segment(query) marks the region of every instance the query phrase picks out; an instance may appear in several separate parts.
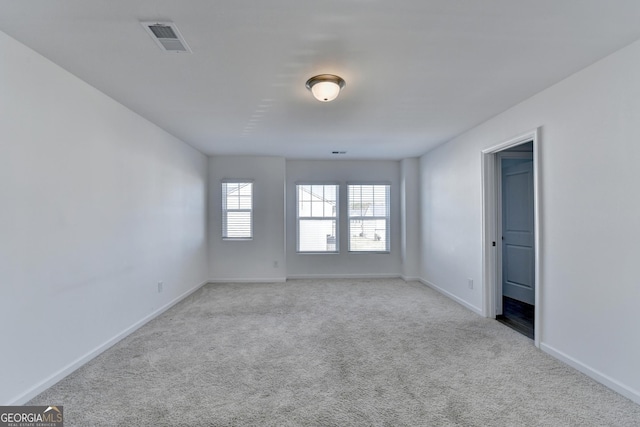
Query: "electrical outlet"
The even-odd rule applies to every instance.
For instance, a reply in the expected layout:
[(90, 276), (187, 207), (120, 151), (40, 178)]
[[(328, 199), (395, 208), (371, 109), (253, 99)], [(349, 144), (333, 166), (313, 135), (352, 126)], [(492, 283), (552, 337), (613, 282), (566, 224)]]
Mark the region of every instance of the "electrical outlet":
[(469, 278), (468, 281), (468, 287), (469, 289), (473, 289), (473, 279)]
[(157, 283), (157, 289), (158, 293), (164, 292), (163, 291), (163, 282), (161, 281)]

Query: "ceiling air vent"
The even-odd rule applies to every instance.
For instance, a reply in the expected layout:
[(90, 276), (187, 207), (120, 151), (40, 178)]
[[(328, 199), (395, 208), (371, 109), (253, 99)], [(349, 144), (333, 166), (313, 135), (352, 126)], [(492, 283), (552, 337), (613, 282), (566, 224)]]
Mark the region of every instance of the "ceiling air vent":
[(148, 21), (146, 22), (141, 22), (141, 24), (156, 43), (163, 51), (171, 53), (191, 53), (191, 50), (174, 23), (170, 22), (162, 22)]

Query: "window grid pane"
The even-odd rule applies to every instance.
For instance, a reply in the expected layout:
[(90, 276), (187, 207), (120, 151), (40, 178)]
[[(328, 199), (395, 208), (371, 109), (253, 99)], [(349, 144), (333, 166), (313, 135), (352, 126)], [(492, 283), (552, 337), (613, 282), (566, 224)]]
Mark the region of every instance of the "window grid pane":
[(222, 182), (222, 237), (225, 239), (242, 239), (247, 240), (252, 239), (252, 218), (253, 184), (250, 182)]
[(312, 185), (297, 185), (297, 209), (298, 227), (297, 252), (338, 252), (338, 185), (332, 184), (314, 184)]
[(298, 252), (337, 252), (337, 247), (336, 235), (337, 227), (336, 220), (299, 219), (299, 243)]
[(348, 190), (349, 212), (349, 251), (356, 252), (390, 252), (390, 203), (389, 199), (390, 191), (390, 185), (349, 185)]

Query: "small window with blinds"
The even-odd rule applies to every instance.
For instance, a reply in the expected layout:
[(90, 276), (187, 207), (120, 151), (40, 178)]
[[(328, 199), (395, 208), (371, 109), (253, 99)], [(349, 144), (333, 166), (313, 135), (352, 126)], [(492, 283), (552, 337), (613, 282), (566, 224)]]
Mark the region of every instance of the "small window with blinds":
[(339, 186), (335, 184), (296, 184), (297, 198), (297, 251), (301, 253), (339, 253), (338, 238), (338, 202)]
[(251, 240), (253, 236), (253, 183), (249, 181), (228, 181), (226, 180), (222, 182), (222, 238), (226, 240)]
[(348, 214), (349, 236), (349, 252), (373, 252), (386, 253), (390, 252), (390, 184), (348, 184)]

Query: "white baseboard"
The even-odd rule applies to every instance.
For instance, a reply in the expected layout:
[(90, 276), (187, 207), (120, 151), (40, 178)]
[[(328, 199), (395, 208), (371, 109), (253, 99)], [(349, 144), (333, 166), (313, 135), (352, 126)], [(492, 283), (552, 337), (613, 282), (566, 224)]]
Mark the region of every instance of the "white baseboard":
[(443, 289), (424, 279), (420, 278), (418, 281), (453, 300), (468, 309), (484, 317), (483, 310), (467, 302), (453, 294)]
[(401, 275), (400, 277), (403, 281), (408, 282), (415, 282), (420, 281), (420, 278), (418, 277)]
[(204, 281), (153, 312), (124, 330), (105, 342), (74, 361), (42, 381), (16, 397), (5, 405), (22, 405), (50, 387), (71, 373), (99, 355), (138, 329), (142, 326), (160, 315), (208, 283), (208, 281)]
[(631, 388), (589, 366), (558, 350), (542, 342), (539, 348), (546, 353), (558, 359), (595, 380), (640, 405), (640, 391)]
[(304, 274), (302, 275), (289, 275), (286, 279), (396, 279), (401, 277), (397, 274)]
[(277, 283), (286, 282), (287, 277), (272, 277), (270, 278), (220, 278), (210, 279), (207, 283)]

